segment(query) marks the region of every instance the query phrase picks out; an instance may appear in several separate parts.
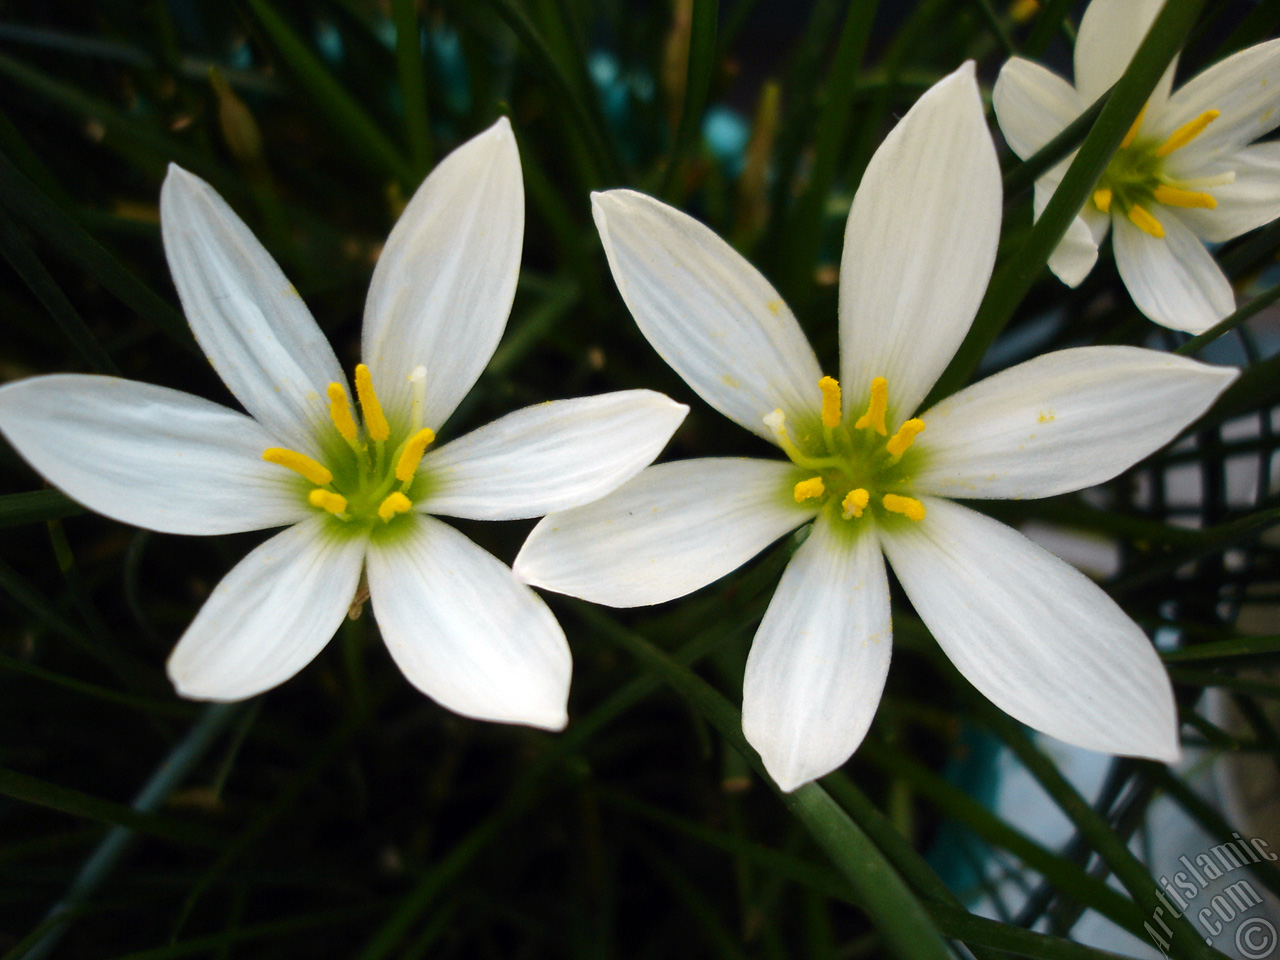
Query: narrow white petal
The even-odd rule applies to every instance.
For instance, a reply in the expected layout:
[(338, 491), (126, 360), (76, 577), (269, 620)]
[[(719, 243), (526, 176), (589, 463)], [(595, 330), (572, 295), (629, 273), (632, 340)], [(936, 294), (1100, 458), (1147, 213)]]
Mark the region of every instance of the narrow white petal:
[[(1085, 105), (1091, 104), (1114, 84), (1125, 71), (1163, 4), (1163, 0), (1091, 0), (1082, 18), (1074, 50), (1075, 86)], [(1163, 82), (1157, 89), (1157, 102), (1162, 102), (1168, 88)]]
[(447, 709), (472, 718), (559, 730), (567, 724), (567, 702), (572, 666), (570, 653), (563, 631), (544, 602), (497, 559), (451, 527), (426, 515), (415, 515), (413, 527), (403, 535), (369, 545), (368, 576), (372, 606), (382, 635), (395, 661), (411, 683)]
[[(1084, 205), (1051, 255), (1047, 265), (1062, 282), (1072, 287), (1077, 286), (1091, 271), (1097, 260), (1099, 247), (1109, 227), (1110, 218), (1089, 201)], [(1074, 153), (1037, 180), (1034, 187), (1033, 214), (1035, 221), (1040, 218), (1074, 157)]]
[(746, 665), (742, 715), (743, 731), (777, 785), (788, 792), (841, 766), (861, 744), (879, 704), (889, 666), (892, 643), (888, 583), (878, 539), (869, 524), (855, 539), (833, 528), (828, 514), (823, 514), (788, 565), (754, 639)]
[(1230, 154), (1280, 125), (1280, 39), (1274, 39), (1240, 51), (1204, 71), (1180, 88), (1151, 122), (1151, 135), (1161, 140), (1208, 110), (1217, 110), (1221, 113), (1200, 135), (1170, 156), (1188, 164), (1206, 164)]
[(1155, 212), (1166, 234), (1163, 238), (1152, 237), (1121, 216), (1114, 217), (1115, 234), (1113, 244), (1118, 271), (1139, 310), (1150, 319), (1167, 327), (1199, 334), (1235, 310), (1234, 293), (1229, 282), (1203, 244), (1170, 208), (1159, 206)]
[(1124, 346), (1092, 346), (1067, 349), (1043, 355), (992, 376), (947, 398), (922, 415), (927, 427), (916, 442), (924, 465), (912, 482), (918, 491), (947, 497), (1020, 499), (1051, 496), (1104, 482), (1169, 442), (1206, 410), (1239, 373), (1235, 368), (1216, 367), (1164, 352)]
[(248, 531), (296, 522), (313, 514), (295, 474), (262, 460), (263, 450), (280, 444), (252, 418), (201, 398), (170, 389), (113, 377), (66, 374), (23, 379), (0, 388), (0, 430), (17, 452), (57, 488), (94, 511), (137, 526), (168, 533), (217, 534)]
[(1088, 105), (1065, 79), (1038, 64), (1020, 57), (1012, 57), (1001, 69), (992, 93), (993, 106), (1001, 131), (1009, 145), (1019, 157), (1027, 158), (1043, 147), (1081, 114)]
[(609, 495), (588, 505), (547, 516), (534, 528), (513, 565), (517, 576), (526, 583), (614, 607), (649, 605), (683, 596), (731, 572), (778, 538), (813, 517), (816, 509), (795, 503), (789, 494), (800, 476), (789, 462), (731, 458), (676, 461), (651, 467)]
[(1116, 603), (1086, 576), (1005, 525), (945, 499), (925, 498), (926, 519), (881, 531), (885, 552), (915, 609), (954, 664), (979, 691), (1019, 721), (1073, 745), (1105, 752), (1172, 762), (1179, 757), (1176, 711), (1168, 677), (1148, 638)]
[(284, 682), (310, 663), (336, 632), (355, 594), (363, 562), (366, 541), (361, 537), (335, 536), (329, 518), (315, 517), (273, 536), (238, 563), (215, 588), (171, 654), (166, 669), (179, 694), (192, 699), (230, 701), (251, 697)]
[[(1212, 242), (1223, 242), (1270, 222), (1280, 216), (1280, 142), (1271, 141), (1253, 145), (1223, 156), (1212, 167), (1234, 173), (1234, 182), (1206, 188), (1218, 203), (1215, 209), (1179, 209), (1178, 216), (1200, 239)], [(1202, 175), (1208, 175), (1215, 170), (1196, 171)]]
[(512, 304), (518, 275), (524, 232), (524, 194), (519, 154), (508, 120), (504, 117), (443, 159), (416, 191), (388, 238), (373, 275), (364, 316), (362, 354), (390, 418), (406, 418), (412, 398), (407, 379), (417, 365), (426, 367), (425, 424), (438, 430), (485, 368), (504, 330)]
[(171, 163), (161, 191), (160, 211), (163, 242), (170, 269), (192, 331), (218, 374), (245, 408), (286, 446), (316, 457), (320, 450), (314, 439), (317, 427), (328, 424), (324, 394), (328, 383), (346, 381), (331, 347), (297, 293), (273, 259), (221, 197), (206, 182)]
[(627, 189), (592, 194), (593, 214), (617, 287), (642, 332), (662, 358), (711, 406), (753, 432), (773, 442), (773, 435), (761, 420), (778, 408), (794, 423), (815, 421), (822, 398), (817, 383), (822, 374), (812, 350), (792, 313), (769, 282), (737, 252), (702, 223), (657, 200)]
[(873, 378), (887, 377), (891, 419), (896, 423), (910, 416), (950, 360), (970, 326), (992, 271), (1000, 225), (1002, 197), (999, 169), (971, 61), (927, 90), (888, 136), (873, 157), (857, 190), (846, 226), (839, 293), (841, 366), (846, 408), (856, 413), (865, 408)]
[(659, 454), (689, 409), (652, 390), (629, 390), (596, 396), (547, 402), (517, 411), (478, 429), (430, 453), (424, 460), (420, 473), (430, 479), (430, 492), (416, 507), (424, 512), (475, 519), (496, 520), (534, 517), (595, 501), (635, 476)]

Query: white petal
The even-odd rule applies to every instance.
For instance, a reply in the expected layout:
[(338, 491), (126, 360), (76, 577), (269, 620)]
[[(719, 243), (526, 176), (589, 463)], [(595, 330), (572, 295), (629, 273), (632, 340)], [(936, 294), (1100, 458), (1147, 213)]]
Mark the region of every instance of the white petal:
[(971, 61), (935, 85), (921, 97), (876, 151), (857, 190), (846, 226), (839, 293), (842, 384), (847, 409), (856, 413), (865, 409), (872, 379), (887, 377), (892, 425), (910, 416), (950, 360), (970, 326), (992, 271), (1000, 225), (1002, 196), (999, 169)]
[(423, 461), (420, 474), (429, 478), (429, 494), (414, 506), (423, 512), (474, 519), (497, 520), (535, 517), (595, 501), (633, 477), (659, 454), (689, 409), (652, 390), (629, 390), (597, 396), (547, 402), (512, 413), (432, 452)]
[(272, 537), (245, 557), (218, 584), (176, 646), (167, 663), (168, 675), (181, 695), (193, 699), (227, 701), (247, 698), (279, 685), (305, 667), (331, 639), (344, 618), (355, 593), (364, 557), (365, 538), (357, 536), (335, 536), (329, 518), (313, 517)]
[(1205, 164), (1234, 152), (1280, 125), (1280, 39), (1274, 39), (1240, 51), (1204, 71), (1180, 88), (1152, 121), (1150, 135), (1161, 140), (1210, 109), (1220, 110), (1220, 116), (1192, 141), (1170, 155), (1183, 163)]
[(1176, 712), (1169, 680), (1147, 636), (1104, 592), (1081, 573), (1005, 525), (945, 499), (924, 498), (927, 515), (921, 522), (900, 524), (881, 532), (885, 552), (915, 609), (954, 664), (979, 691), (1019, 721), (1070, 744), (1104, 752), (1173, 762), (1179, 755)]
[(790, 492), (800, 476), (789, 462), (731, 458), (674, 461), (649, 468), (611, 494), (588, 505), (547, 516), (533, 530), (513, 565), (517, 576), (526, 583), (617, 608), (653, 604), (683, 596), (731, 572), (782, 535), (814, 516), (816, 509), (795, 503)]
[(702, 223), (659, 201), (628, 189), (592, 193), (593, 213), (615, 282), (638, 326), (659, 354), (707, 403), (749, 430), (773, 442), (773, 434), (761, 420), (778, 408), (794, 423), (815, 422), (822, 398), (817, 384), (822, 374), (812, 350), (792, 313), (769, 282), (737, 252)]
[(1082, 101), (1074, 88), (1063, 78), (1034, 62), (1014, 56), (1001, 69), (992, 93), (993, 107), (1002, 132), (1011, 149), (1024, 160), (1042, 148), (1080, 115), (1089, 104)]
[(373, 275), (364, 316), (362, 353), (390, 419), (406, 419), (412, 398), (407, 379), (417, 365), (426, 367), (425, 425), (438, 430), (485, 368), (504, 330), (510, 312), (518, 276), (524, 232), (524, 194), (519, 154), (508, 120), (504, 117), (442, 160), (415, 193), (388, 238)]
[(1215, 166), (1235, 174), (1235, 182), (1207, 188), (1218, 204), (1215, 209), (1179, 209), (1178, 216), (1199, 238), (1212, 242), (1223, 242), (1270, 222), (1280, 216), (1280, 142), (1271, 141), (1244, 148), (1217, 161)]
[(324, 392), (329, 382), (346, 382), (333, 351), (297, 293), (273, 259), (221, 197), (205, 181), (171, 164), (161, 192), (160, 210), (163, 242), (170, 269), (192, 331), (220, 377), (244, 407), (286, 446), (316, 457), (320, 451), (313, 435), (328, 423)]
[[(1091, 0), (1082, 18), (1074, 50), (1075, 86), (1085, 105), (1091, 104), (1114, 84), (1125, 71), (1163, 4), (1163, 0)], [(1167, 93), (1167, 86), (1162, 81), (1154, 98), (1159, 104)]]
[(1234, 368), (1216, 367), (1164, 352), (1124, 346), (1092, 346), (1067, 349), (1043, 355), (996, 374), (945, 399), (922, 415), (927, 427), (916, 442), (924, 465), (912, 481), (918, 491), (947, 497), (1020, 499), (1051, 496), (1104, 482), (1169, 442), (1208, 408), (1240, 372)]
[(788, 792), (841, 766), (862, 742), (879, 704), (889, 666), (892, 643), (888, 584), (878, 539), (869, 524), (855, 539), (832, 529), (828, 513), (819, 517), (811, 534), (790, 561), (754, 639), (746, 665), (742, 715), (743, 731), (779, 787)]
[(67, 495), (95, 511), (130, 524), (162, 532), (186, 534), (217, 534), (247, 531), (292, 523), (313, 515), (295, 474), (262, 460), (262, 451), (279, 443), (250, 417), (209, 401), (174, 390), (113, 377), (65, 374), (24, 379), (0, 388), (0, 432), (33, 467)]
[(1118, 271), (1137, 307), (1150, 319), (1167, 327), (1199, 334), (1235, 310), (1235, 299), (1230, 283), (1202, 243), (1170, 208), (1161, 206), (1154, 211), (1166, 234), (1163, 238), (1152, 237), (1121, 216), (1114, 217), (1115, 232), (1113, 244)]
[[(1098, 210), (1092, 202), (1086, 202), (1049, 258), (1048, 267), (1062, 282), (1072, 287), (1077, 286), (1091, 271), (1098, 257), (1098, 249), (1110, 226), (1110, 217)], [(1074, 153), (1037, 180), (1034, 189), (1033, 214), (1035, 221), (1040, 218), (1074, 157)]]
[(446, 708), (471, 718), (529, 725), (558, 731), (567, 723), (567, 703), (572, 665), (570, 652), (563, 631), (544, 602), (532, 590), (517, 581), (509, 568), (456, 530), (426, 515), (415, 515), (413, 526), (404, 535), (369, 545), (368, 570), (370, 597), (381, 633), (395, 661), (412, 684)]

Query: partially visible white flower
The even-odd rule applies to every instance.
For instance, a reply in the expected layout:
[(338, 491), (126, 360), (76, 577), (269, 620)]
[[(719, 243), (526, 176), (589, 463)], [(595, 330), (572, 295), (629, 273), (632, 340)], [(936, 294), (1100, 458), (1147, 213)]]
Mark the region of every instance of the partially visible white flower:
[(175, 390), (106, 376), (56, 375), (30, 378), (0, 387), (0, 431), (28, 462), (66, 494), (100, 513), (155, 531), (219, 535), (291, 524), (248, 555), (216, 587), (169, 658), (168, 672), (179, 692), (191, 698), (222, 701), (246, 698), (280, 684), (308, 664), (332, 637), (357, 593), (363, 569), (382, 637), (408, 680), (439, 703), (466, 717), (563, 728), (572, 662), (563, 632), (545, 604), (498, 560), (430, 513), (474, 519), (527, 518), (585, 503), (615, 488), (653, 460), (688, 411), (660, 394), (639, 390), (550, 402), (518, 411), (428, 453), (436, 433), (484, 369), (505, 327), (519, 273), (524, 210), (520, 160), (505, 117), (442, 161), (418, 190), (388, 239), (372, 280), (363, 329), (363, 362), (355, 370), (355, 402), (333, 351), (282, 271), (223, 200), (203, 180), (172, 166), (161, 193), (161, 223), (166, 254), (191, 328), (219, 375), (250, 415)]
[(1168, 678), (1146, 635), (1102, 590), (1080, 573), (1012, 529), (947, 498), (1025, 498), (1055, 495), (1105, 481), (1171, 440), (1215, 399), (1238, 372), (1154, 351), (1125, 347), (1084, 347), (1045, 355), (979, 382), (912, 417), (968, 331), (992, 270), (1000, 221), (1002, 185), (971, 62), (930, 89), (887, 137), (868, 167), (848, 215), (840, 285), (841, 383), (824, 375), (797, 322), (766, 279), (703, 224), (645, 195), (619, 189), (594, 195), (595, 218), (617, 285), (642, 331), (667, 362), (714, 408), (782, 449), (788, 460), (708, 459), (659, 464), (594, 504), (548, 515), (535, 528), (513, 565), (517, 576), (534, 585), (616, 607), (651, 604), (682, 596), (730, 572), (784, 533), (813, 519), (813, 530), (789, 563), (754, 640), (745, 670), (743, 729), (779, 786), (788, 791), (841, 765), (862, 741), (875, 712), (889, 667), (892, 634), (885, 553), (916, 610), (953, 662), (977, 688), (1013, 717), (1067, 742), (1109, 752), (1171, 760), (1179, 753), (1175, 707)]
[[(1280, 217), (1280, 142), (1252, 143), (1280, 124), (1280, 40), (1272, 40), (1239, 52), (1219, 62), (1171, 93), (1176, 60), (1168, 69), (1082, 209), (1049, 260), (1049, 268), (1066, 284), (1076, 287), (1091, 270), (1109, 227), (1113, 227), (1117, 268), (1136, 305), (1150, 319), (1171, 328), (1199, 334), (1235, 309), (1233, 288), (1202, 243), (1226, 241)], [(1056, 136), (1121, 77), (1160, 8), (1163, 0), (1092, 0), (1082, 19), (1074, 51), (1075, 86), (1035, 63), (1015, 56), (1003, 66), (993, 92), (993, 105), (1005, 139), (1018, 156), (1028, 158)], [(1037, 180), (1033, 209), (1038, 219), (1064, 175), (1074, 153)]]

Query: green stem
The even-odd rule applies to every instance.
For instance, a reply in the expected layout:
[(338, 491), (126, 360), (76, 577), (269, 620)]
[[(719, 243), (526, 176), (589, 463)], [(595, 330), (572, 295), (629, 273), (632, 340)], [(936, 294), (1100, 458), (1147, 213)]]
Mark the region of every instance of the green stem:
[(1208, 344), (1234, 329), (1265, 308), (1280, 299), (1280, 283), (1268, 290), (1229, 315), (1217, 324), (1179, 346), (1173, 352), (1180, 355), (1192, 355)]

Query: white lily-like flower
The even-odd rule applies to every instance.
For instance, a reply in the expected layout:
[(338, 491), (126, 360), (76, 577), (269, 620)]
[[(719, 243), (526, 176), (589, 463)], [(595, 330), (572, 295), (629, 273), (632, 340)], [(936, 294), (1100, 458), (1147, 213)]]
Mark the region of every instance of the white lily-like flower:
[(790, 561), (754, 639), (745, 671), (743, 729), (779, 786), (788, 791), (841, 765), (862, 741), (880, 698), (891, 657), (890, 599), (883, 550), (920, 617), (965, 676), (998, 706), (1038, 730), (1090, 749), (1170, 760), (1180, 752), (1170, 683), (1146, 635), (1097, 585), (1011, 528), (946, 498), (1023, 498), (1055, 495), (1107, 480), (1172, 439), (1216, 398), (1237, 373), (1164, 353), (1129, 347), (1085, 347), (1047, 354), (982, 381), (912, 417), (968, 330), (992, 270), (1000, 222), (1001, 182), (971, 62), (929, 90), (888, 136), (868, 167), (848, 217), (840, 281), (841, 383), (824, 375), (795, 318), (762, 275), (704, 225), (649, 197), (621, 189), (594, 195), (595, 217), (617, 285), (642, 331), (667, 362), (714, 408), (782, 449), (787, 461), (715, 457), (653, 466), (592, 505), (547, 515), (534, 529), (513, 567), (530, 584), (612, 606), (651, 604), (684, 595), (728, 573), (789, 530), (814, 519), (811, 533)]
[[(1232, 286), (1202, 243), (1226, 241), (1280, 217), (1280, 142), (1252, 143), (1280, 124), (1280, 40), (1267, 41), (1227, 57), (1171, 93), (1175, 62), (1169, 67), (1080, 212), (1049, 260), (1049, 267), (1066, 285), (1077, 286), (1091, 271), (1109, 227), (1114, 229), (1113, 246), (1118, 270), (1137, 307), (1151, 320), (1171, 328), (1199, 334), (1236, 309)], [(993, 92), (993, 104), (1002, 132), (1014, 152), (1026, 159), (1050, 141), (1121, 77), (1160, 8), (1163, 0), (1093, 0), (1082, 18), (1074, 51), (1075, 86), (1036, 63), (1015, 56), (1003, 66)], [(1037, 180), (1033, 211), (1038, 219), (1066, 172), (1070, 156)]]
[(0, 431), (29, 463), (66, 494), (99, 513), (152, 530), (182, 534), (222, 534), (291, 525), (248, 554), (215, 588), (169, 658), (168, 672), (180, 694), (200, 700), (237, 700), (270, 689), (304, 668), (329, 641), (356, 597), (363, 570), (380, 634), (411, 683), (444, 706), (469, 717), (559, 729), (564, 725), (572, 659), (563, 632), (545, 603), (501, 562), (432, 514), (477, 519), (528, 518), (590, 501), (618, 486), (652, 461), (688, 411), (659, 393), (639, 390), (545, 403), (516, 412), (427, 453), (436, 433), (483, 371), (504, 329), (515, 291), (523, 241), (524, 203), (520, 160), (509, 124), (504, 118), (443, 160), (418, 190), (384, 246), (366, 303), (361, 364), (354, 369), (359, 418), (335, 353), (278, 266), (211, 186), (173, 166), (161, 191), (161, 222), (166, 255), (191, 328), (215, 369), (249, 415), (182, 392), (113, 377), (68, 374), (28, 378), (0, 388)]

